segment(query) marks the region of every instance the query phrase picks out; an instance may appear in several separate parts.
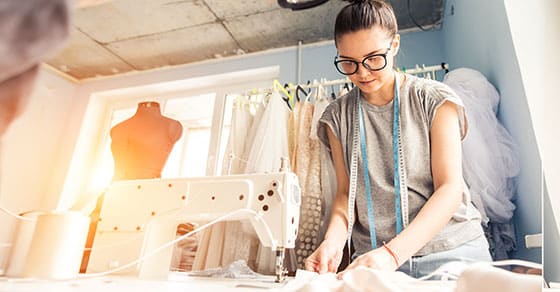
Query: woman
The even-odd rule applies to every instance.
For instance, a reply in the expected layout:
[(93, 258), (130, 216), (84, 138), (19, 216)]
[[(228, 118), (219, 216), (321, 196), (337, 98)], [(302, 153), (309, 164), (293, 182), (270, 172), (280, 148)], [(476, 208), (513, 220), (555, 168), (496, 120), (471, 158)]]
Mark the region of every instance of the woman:
[(394, 71), (394, 59), (399, 49), (400, 41), (394, 12), (387, 3), (377, 0), (352, 1), (338, 13), (335, 26), (335, 42), (338, 52), (335, 62), (336, 68), (356, 85), (352, 91), (333, 102), (325, 111), (320, 121), (318, 132), (322, 142), (330, 149), (337, 178), (337, 191), (330, 223), (324, 240), (318, 248), (306, 261), (306, 269), (322, 273), (335, 272), (340, 264), (348, 233), (355, 250), (351, 263), (345, 271), (361, 266), (385, 270), (400, 270), (414, 277), (419, 277), (428, 274), (445, 262), (455, 260), (489, 261), (488, 244), (481, 228), (480, 214), (470, 202), (470, 197), (463, 180), (461, 167), (461, 141), (468, 129), (461, 101), (448, 87), (439, 82), (419, 78)]

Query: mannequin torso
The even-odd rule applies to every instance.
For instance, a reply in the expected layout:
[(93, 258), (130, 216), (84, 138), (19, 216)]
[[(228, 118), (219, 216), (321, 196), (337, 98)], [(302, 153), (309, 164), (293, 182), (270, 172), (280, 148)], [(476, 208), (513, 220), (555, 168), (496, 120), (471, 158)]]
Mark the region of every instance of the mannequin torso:
[(180, 122), (166, 117), (161, 114), (160, 105), (156, 102), (143, 102), (138, 104), (137, 111), (134, 116), (118, 124), (112, 128), (110, 133), (112, 141), (111, 148), (115, 163), (115, 169), (114, 180), (134, 179), (157, 178), (161, 177), (161, 172), (170, 153), (175, 143), (182, 136), (182, 126)]

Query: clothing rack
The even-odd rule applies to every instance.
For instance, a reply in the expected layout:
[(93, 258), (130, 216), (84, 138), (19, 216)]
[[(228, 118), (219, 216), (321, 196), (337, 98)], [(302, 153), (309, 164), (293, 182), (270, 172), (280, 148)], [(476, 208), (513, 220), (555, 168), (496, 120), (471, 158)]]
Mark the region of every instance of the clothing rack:
[(397, 71), (413, 75), (424, 74), (428, 73), (435, 77), (435, 72), (442, 70), (444, 70), (447, 74), (449, 70), (448, 71), (449, 65), (446, 63), (442, 63), (438, 65), (429, 66), (425, 66), (423, 63), (421, 66), (417, 65), (413, 68), (408, 69), (406, 68), (397, 68)]
[[(340, 79), (332, 80), (321, 79), (320, 81), (315, 80), (308, 84), (304, 84), (296, 85), (289, 83), (282, 87), (287, 90), (293, 91), (297, 89), (298, 86), (304, 89), (310, 89), (314, 88), (332, 86), (352, 83), (348, 77)], [(449, 65), (446, 63), (442, 63), (438, 65), (426, 66), (424, 64), (416, 66), (412, 68), (397, 68), (396, 71), (414, 75), (425, 74), (430, 74), (435, 77), (435, 72), (442, 71), (448, 72)], [(251, 96), (269, 94), (273, 91), (274, 88), (261, 88), (257, 89), (255, 88), (240, 95)], [(276, 79), (275, 82), (276, 84), (281, 85)]]

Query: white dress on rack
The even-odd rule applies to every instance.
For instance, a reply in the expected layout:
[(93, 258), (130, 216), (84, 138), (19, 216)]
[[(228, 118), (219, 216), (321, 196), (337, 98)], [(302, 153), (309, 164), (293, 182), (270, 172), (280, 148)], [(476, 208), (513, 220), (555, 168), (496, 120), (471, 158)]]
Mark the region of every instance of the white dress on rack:
[(289, 158), (287, 126), (290, 112), (279, 93), (273, 92), (270, 97), (269, 101), (264, 110), (262, 116), (258, 122), (252, 145), (248, 146), (249, 152), (247, 166), (245, 173), (253, 173), (276, 172), (280, 169), (282, 157)]
[[(193, 266), (193, 270), (202, 270), (226, 266), (238, 259), (242, 259), (246, 260), (249, 267), (256, 268), (256, 251), (258, 244), (258, 239), (251, 226), (245, 222), (232, 221), (230, 222), (221, 222), (210, 227), (200, 235), (199, 248)], [(237, 98), (234, 103), (230, 133), (223, 163), (222, 174), (226, 175), (243, 174), (247, 166), (248, 151), (246, 149), (255, 135), (252, 131), (256, 131), (257, 126), (253, 127), (254, 124), (258, 124), (258, 120), (263, 111), (263, 106), (259, 103), (251, 103), (248, 97), (244, 96)], [(251, 107), (257, 107), (255, 117), (251, 113)], [(223, 244), (226, 242), (230, 244)]]
[(248, 137), (253, 121), (253, 117), (250, 112), (249, 107), (251, 106), (245, 97), (237, 97), (234, 103), (229, 137), (227, 147), (225, 152), (222, 170), (222, 175), (237, 174), (243, 173), (246, 167), (247, 157), (245, 153), (246, 138)]

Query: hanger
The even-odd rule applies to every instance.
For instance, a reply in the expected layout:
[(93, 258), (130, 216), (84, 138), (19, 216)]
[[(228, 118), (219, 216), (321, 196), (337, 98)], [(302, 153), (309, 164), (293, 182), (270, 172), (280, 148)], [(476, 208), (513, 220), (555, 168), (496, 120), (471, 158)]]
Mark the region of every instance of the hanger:
[(294, 98), (299, 102), (300, 100), (296, 93), (292, 93), (291, 90), (296, 87), (291, 83), (285, 83), (284, 86), (284, 88), (288, 93), (291, 97), (293, 104), (295, 104)]
[(310, 94), (312, 90), (313, 89), (309, 86), (311, 83), (311, 82), (309, 79), (306, 84), (308, 87), (307, 95), (308, 94)]
[(296, 99), (301, 102), (302, 98), (300, 98), (299, 94), (301, 91), (304, 95), (303, 101), (304, 100), (306, 102), (309, 96), (307, 92), (298, 84), (296, 87), (296, 93), (295, 91)]
[(285, 101), (291, 111), (293, 108), (294, 101), (293, 103), (294, 96), (290, 94), (290, 93), (279, 81), (275, 79), (273, 82), (273, 89), (274, 91), (283, 93), (282, 99)]
[(336, 99), (336, 95), (334, 85), (331, 85), (331, 99), (335, 100)]

